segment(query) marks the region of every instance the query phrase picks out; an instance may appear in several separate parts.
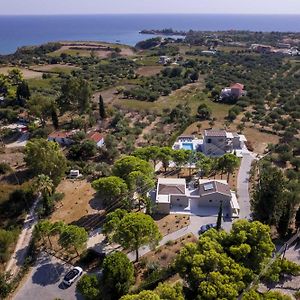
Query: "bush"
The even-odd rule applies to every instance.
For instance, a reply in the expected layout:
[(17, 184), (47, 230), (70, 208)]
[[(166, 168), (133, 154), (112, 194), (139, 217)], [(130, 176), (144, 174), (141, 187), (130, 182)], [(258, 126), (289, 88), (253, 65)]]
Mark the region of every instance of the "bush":
[(2, 162), (4, 163), (0, 163), (0, 174), (5, 174), (12, 171), (12, 170), (9, 164)]
[(7, 261), (10, 257), (10, 253), (9, 250), (12, 244), (13, 244), (17, 237), (17, 231), (7, 231), (3, 229), (0, 229), (0, 262), (3, 263)]
[(90, 300), (95, 300), (100, 298), (99, 280), (98, 279), (96, 275), (90, 275), (84, 274), (78, 282), (76, 287), (79, 292), (83, 295), (85, 299)]
[(8, 281), (10, 277), (8, 273), (2, 273), (4, 274), (0, 274), (0, 298), (6, 298), (12, 290), (12, 284), (8, 283)]

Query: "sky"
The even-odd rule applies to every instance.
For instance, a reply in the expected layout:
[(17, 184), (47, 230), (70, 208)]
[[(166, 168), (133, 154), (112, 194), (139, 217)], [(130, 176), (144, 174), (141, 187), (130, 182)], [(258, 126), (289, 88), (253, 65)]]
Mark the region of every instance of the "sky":
[(184, 0), (95, 0), (0, 0), (0, 15), (34, 15), (73, 14), (130, 13), (209, 13), (232, 14), (300, 14), (300, 0)]

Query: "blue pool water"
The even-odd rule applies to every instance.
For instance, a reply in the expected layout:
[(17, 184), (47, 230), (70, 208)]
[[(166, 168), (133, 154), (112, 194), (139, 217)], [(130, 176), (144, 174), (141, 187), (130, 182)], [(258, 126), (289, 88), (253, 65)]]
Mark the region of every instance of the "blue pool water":
[(193, 144), (191, 143), (182, 143), (182, 148), (185, 150), (189, 150), (193, 151), (194, 149)]

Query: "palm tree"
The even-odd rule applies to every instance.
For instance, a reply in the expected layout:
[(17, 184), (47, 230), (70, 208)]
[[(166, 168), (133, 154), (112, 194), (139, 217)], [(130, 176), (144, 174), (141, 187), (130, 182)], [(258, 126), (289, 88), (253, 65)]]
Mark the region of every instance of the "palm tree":
[(54, 188), (53, 182), (50, 178), (49, 176), (42, 174), (37, 176), (36, 180), (34, 185), (36, 189), (36, 191), (40, 192), (44, 198), (53, 194)]

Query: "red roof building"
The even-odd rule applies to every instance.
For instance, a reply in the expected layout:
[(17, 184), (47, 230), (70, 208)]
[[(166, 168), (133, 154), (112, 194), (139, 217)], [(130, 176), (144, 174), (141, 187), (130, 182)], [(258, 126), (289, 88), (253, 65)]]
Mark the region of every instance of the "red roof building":
[(104, 137), (98, 132), (89, 132), (87, 135), (87, 139), (90, 140), (94, 141), (97, 145), (98, 147), (102, 147), (104, 144)]

